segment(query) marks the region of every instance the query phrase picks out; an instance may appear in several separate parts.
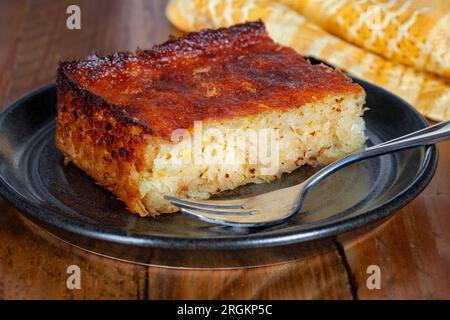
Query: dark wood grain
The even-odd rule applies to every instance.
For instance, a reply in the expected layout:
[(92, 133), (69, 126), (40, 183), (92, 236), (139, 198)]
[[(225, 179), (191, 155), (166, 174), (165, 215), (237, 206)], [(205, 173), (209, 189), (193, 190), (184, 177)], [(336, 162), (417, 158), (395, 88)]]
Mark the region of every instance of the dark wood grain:
[[(26, 15), (27, 8), (25, 0), (20, 1), (5, 1), (0, 3), (0, 20), (4, 26), (10, 26), (7, 28), (2, 26), (0, 29), (0, 103), (0, 111), (7, 101), (7, 95), (10, 89), (11, 84), (12, 70), (11, 66), (13, 66), (16, 59), (17, 45), (19, 41), (20, 30)], [(17, 30), (17, 32), (11, 32), (11, 30)]]
[[(0, 198), (0, 298), (86, 299), (90, 298), (159, 299), (272, 299), (351, 299), (396, 298), (450, 298), (450, 233), (450, 142), (440, 143), (440, 161), (436, 175), (429, 187), (415, 200), (378, 228), (354, 240), (341, 239), (336, 249), (301, 260), (267, 267), (227, 270), (194, 270), (147, 267), (113, 260), (82, 251), (56, 239), (22, 218), (16, 210)], [(134, 50), (138, 47), (144, 48), (165, 40), (169, 34), (177, 34), (164, 17), (165, 1), (142, 0), (124, 1), (99, 0), (59, 1), (47, 0), (25, 1), (8, 0), (0, 2), (0, 109), (6, 104), (31, 90), (54, 80), (57, 61), (84, 56), (95, 50), (104, 53), (120, 50)], [(65, 27), (66, 9), (68, 4), (78, 4), (82, 11), (82, 30), (71, 31)], [(67, 266), (72, 264), (80, 266), (82, 274), (82, 287), (79, 291), (66, 289)], [(380, 290), (369, 290), (366, 285), (368, 266), (375, 264), (381, 268), (382, 286)]]
[(149, 275), (149, 299), (285, 299), (353, 299), (349, 285), (345, 268), (337, 251), (335, 250), (316, 256), (312, 256), (302, 260), (273, 266), (242, 269), (220, 270), (186, 270), (150, 267), (148, 271)]
[[(145, 267), (100, 257), (75, 248), (50, 236), (46, 232), (24, 220), (12, 209), (0, 214), (0, 224), (3, 226), (0, 233), (0, 280), (3, 298), (8, 299), (81, 299), (85, 298), (118, 299), (141, 299), (147, 296), (147, 276)], [(80, 266), (81, 274), (81, 290), (67, 290), (66, 282), (68, 277), (67, 268), (70, 264)], [(5, 204), (1, 204), (1, 209), (6, 208)]]

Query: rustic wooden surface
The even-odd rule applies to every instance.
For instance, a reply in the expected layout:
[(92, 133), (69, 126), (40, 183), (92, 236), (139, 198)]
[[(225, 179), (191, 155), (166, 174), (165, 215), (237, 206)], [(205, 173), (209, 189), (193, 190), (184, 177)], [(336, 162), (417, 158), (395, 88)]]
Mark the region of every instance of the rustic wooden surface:
[[(302, 260), (274, 266), (232, 270), (183, 270), (141, 266), (100, 257), (77, 249), (50, 237), (44, 232), (21, 219), (16, 210), (0, 198), (0, 298), (10, 299), (19, 298), (64, 299), (68, 298), (93, 299), (123, 298), (128, 299), (221, 298), (332, 299), (417, 298), (422, 299), (431, 298), (450, 299), (450, 142), (440, 143), (440, 161), (436, 175), (430, 185), (420, 196), (383, 225), (356, 240), (344, 243), (336, 250)], [(0, 5), (0, 108), (25, 93), (54, 79), (56, 63), (60, 60), (84, 56), (94, 50), (103, 53), (119, 50), (133, 50), (137, 47), (145, 48), (166, 39), (168, 35), (177, 33), (164, 18), (164, 1), (143, 0), (125, 1), (97, 0), (76, 1), (36, 0), (1, 0)], [(66, 9), (69, 4), (80, 4), (82, 15), (82, 30), (70, 31), (65, 27)], [(82, 287), (79, 291), (66, 289), (67, 265), (79, 265), (82, 271)], [(366, 285), (368, 275), (366, 271), (369, 265), (378, 265), (381, 269), (381, 290), (369, 290)]]

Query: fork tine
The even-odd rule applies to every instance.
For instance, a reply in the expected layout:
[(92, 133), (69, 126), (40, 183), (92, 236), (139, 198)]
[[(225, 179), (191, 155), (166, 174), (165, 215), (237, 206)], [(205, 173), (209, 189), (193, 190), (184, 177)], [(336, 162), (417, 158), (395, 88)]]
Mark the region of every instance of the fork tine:
[(223, 216), (218, 215), (214, 216), (213, 215), (209, 216), (194, 210), (188, 209), (182, 209), (181, 211), (185, 214), (191, 215), (200, 220), (219, 225), (223, 225), (229, 227), (252, 227), (257, 225), (254, 223), (250, 223), (235, 221), (231, 221), (223, 219)]
[(184, 199), (180, 199), (170, 196), (165, 195), (163, 199), (170, 201), (172, 204), (177, 206), (182, 205), (193, 206), (196, 208), (201, 208), (220, 209), (243, 209), (242, 205), (215, 204), (209, 203), (205, 203), (194, 201)]
[(253, 210), (239, 210), (239, 209), (234, 211), (230, 210), (215, 209), (211, 209), (196, 207), (191, 205), (179, 204), (171, 203), (174, 205), (180, 208), (181, 209), (186, 209), (208, 214), (213, 215), (234, 216), (238, 216), (251, 215), (259, 213), (259, 211)]

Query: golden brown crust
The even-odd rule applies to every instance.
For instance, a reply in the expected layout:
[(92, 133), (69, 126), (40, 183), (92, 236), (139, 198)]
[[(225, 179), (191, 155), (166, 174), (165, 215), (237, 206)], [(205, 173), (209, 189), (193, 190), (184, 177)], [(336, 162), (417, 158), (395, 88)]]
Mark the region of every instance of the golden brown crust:
[(127, 125), (135, 125), (141, 127), (147, 134), (168, 140), (175, 129), (190, 129), (194, 121), (235, 117), (261, 113), (267, 110), (293, 108), (321, 99), (328, 95), (339, 93), (361, 92), (362, 88), (341, 73), (322, 65), (312, 65), (292, 49), (278, 45), (272, 41), (266, 32), (262, 22), (252, 22), (216, 30), (205, 30), (187, 35), (179, 39), (172, 39), (151, 49), (134, 53), (124, 52), (105, 57), (91, 56), (85, 59), (61, 64), (58, 73), (76, 86), (86, 90), (100, 98), (96, 100), (108, 107), (117, 120)]
[(146, 158), (145, 151), (147, 146), (146, 135), (141, 127), (118, 120), (114, 110), (100, 98), (86, 91), (75, 86), (61, 75), (58, 79), (58, 112), (56, 130), (56, 146), (65, 155), (65, 162), (72, 162), (82, 169), (98, 183), (115, 194), (126, 203), (130, 211), (144, 215), (148, 213), (141, 201), (141, 196), (139, 190), (139, 175), (145, 172), (146, 168), (151, 168), (151, 159)]

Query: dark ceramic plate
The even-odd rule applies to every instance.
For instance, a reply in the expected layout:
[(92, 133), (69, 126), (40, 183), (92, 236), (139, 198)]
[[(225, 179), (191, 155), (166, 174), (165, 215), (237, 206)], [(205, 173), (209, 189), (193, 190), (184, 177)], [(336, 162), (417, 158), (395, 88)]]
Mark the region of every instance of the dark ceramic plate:
[[(338, 172), (319, 185), (308, 195), (302, 212), (284, 224), (264, 229), (236, 229), (212, 225), (181, 214), (165, 215), (155, 218), (142, 218), (128, 213), (123, 205), (113, 195), (97, 185), (79, 169), (72, 165), (63, 166), (63, 158), (54, 146), (55, 111), (56, 95), (55, 85), (48, 85), (23, 97), (14, 103), (0, 115), (0, 194), (8, 200), (33, 222), (46, 228), (52, 234), (75, 245), (100, 254), (141, 263), (183, 267), (236, 267), (274, 263), (288, 260), (326, 248), (329, 243), (335, 243), (337, 236), (363, 226), (373, 226), (409, 202), (421, 192), (433, 176), (436, 164), (435, 146), (412, 149), (368, 160), (351, 165)], [(376, 144), (425, 127), (427, 123), (414, 109), (397, 97), (379, 88), (356, 79), (367, 91), (367, 107), (371, 108), (364, 115), (367, 127), (368, 145)], [(312, 173), (313, 168), (302, 168), (291, 174), (283, 176), (281, 180), (267, 185), (249, 185), (229, 193), (225, 197), (262, 192), (299, 182)]]

